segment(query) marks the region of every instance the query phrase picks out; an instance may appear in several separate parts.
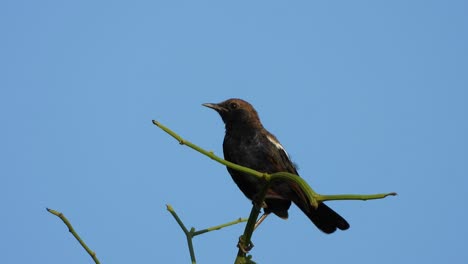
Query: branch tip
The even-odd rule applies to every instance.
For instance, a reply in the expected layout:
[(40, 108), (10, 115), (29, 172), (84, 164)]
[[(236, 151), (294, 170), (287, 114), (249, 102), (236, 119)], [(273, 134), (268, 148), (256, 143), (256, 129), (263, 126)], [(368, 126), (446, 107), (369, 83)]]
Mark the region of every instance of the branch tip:
[(63, 223), (67, 226), (69, 231), (75, 238), (85, 250), (91, 257), (94, 261), (96, 264), (100, 264), (100, 263), (96, 255), (95, 251), (92, 251), (81, 238), (78, 234), (74, 229), (72, 225), (66, 217), (61, 212), (48, 208), (45, 209), (50, 213), (55, 215), (61, 219)]

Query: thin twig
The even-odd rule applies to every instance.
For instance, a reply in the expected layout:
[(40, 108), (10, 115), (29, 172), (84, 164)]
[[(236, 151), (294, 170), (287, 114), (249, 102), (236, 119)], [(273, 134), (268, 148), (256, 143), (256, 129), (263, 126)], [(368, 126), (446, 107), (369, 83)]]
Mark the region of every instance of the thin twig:
[(239, 218), (235, 220), (227, 223), (215, 226), (201, 230), (193, 232), (193, 236), (195, 237), (195, 236), (203, 234), (209, 232), (222, 229), (222, 228), (237, 224), (243, 222), (247, 222), (248, 220), (248, 218)]
[(70, 233), (72, 233), (72, 234), (81, 245), (92, 258), (96, 264), (100, 264), (95, 252), (90, 249), (83, 240), (82, 240), (69, 221), (62, 213), (52, 209), (46, 208), (47, 211), (52, 214), (60, 218), (68, 228)]
[(192, 263), (194, 264), (196, 263), (196, 259), (194, 251), (193, 243), (193, 239), (195, 236), (203, 234), (209, 232), (222, 229), (222, 228), (237, 224), (242, 222), (246, 222), (248, 220), (245, 218), (239, 218), (233, 221), (223, 224), (211, 227), (197, 231), (192, 227), (189, 231), (186, 227), (175, 211), (171, 205), (167, 204), (166, 206), (168, 211), (169, 211), (179, 225), (186, 236), (188, 246)]
[(317, 200), (321, 201), (342, 200), (361, 200), (365, 201), (367, 200), (382, 199), (388, 196), (395, 196), (398, 194), (394, 192), (390, 192), (392, 193), (383, 193), (379, 194), (363, 195), (349, 194), (329, 195), (319, 195), (317, 199)]
[(168, 211), (169, 211), (181, 228), (184, 233), (186, 237), (190, 255), (191, 260), (192, 264), (194, 264), (196, 263), (196, 259), (193, 246), (192, 239), (193, 238), (192, 234), (192, 230), (188, 231), (188, 230), (183, 223), (181, 219), (180, 219), (175, 211), (171, 205), (167, 204), (166, 206)]

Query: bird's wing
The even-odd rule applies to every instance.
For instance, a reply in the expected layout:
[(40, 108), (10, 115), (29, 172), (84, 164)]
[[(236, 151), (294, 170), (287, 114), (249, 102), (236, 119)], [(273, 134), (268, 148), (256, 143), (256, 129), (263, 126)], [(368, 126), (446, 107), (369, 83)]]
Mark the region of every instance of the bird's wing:
[(268, 133), (266, 137), (270, 143), (272, 143), (274, 147), (277, 150), (272, 152), (271, 154), (271, 158), (273, 162), (276, 166), (275, 171), (278, 172), (282, 171), (287, 172), (289, 172), (298, 175), (297, 171), (294, 165), (290, 159), (289, 155), (285, 149), (276, 138), (275, 136), (269, 133)]
[[(274, 164), (275, 167), (273, 172), (288, 172), (299, 176), (299, 175), (294, 165), (285, 149), (279, 142), (274, 135), (268, 133), (267, 138), (272, 144), (276, 150), (270, 153), (271, 164)], [(308, 199), (304, 192), (301, 189), (297, 183), (291, 182), (285, 182), (283, 183), (278, 183), (269, 191), (279, 196), (286, 196), (293, 200), (296, 203), (305, 204), (303, 205), (309, 204)]]

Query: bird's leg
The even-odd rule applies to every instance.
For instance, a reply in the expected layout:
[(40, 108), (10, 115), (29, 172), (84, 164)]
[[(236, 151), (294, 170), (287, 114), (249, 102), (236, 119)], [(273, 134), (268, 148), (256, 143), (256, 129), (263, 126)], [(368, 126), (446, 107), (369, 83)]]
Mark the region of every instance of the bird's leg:
[(264, 213), (257, 221), (254, 227), (254, 230), (256, 230), (256, 229), (266, 218), (269, 214), (270, 213)]

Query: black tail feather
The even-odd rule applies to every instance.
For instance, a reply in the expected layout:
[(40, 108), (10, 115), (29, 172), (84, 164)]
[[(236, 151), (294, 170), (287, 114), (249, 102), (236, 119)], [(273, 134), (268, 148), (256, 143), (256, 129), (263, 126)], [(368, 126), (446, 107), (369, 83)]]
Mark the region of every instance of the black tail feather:
[(311, 206), (308, 208), (302, 208), (302, 206), (298, 206), (319, 229), (325, 233), (330, 234), (334, 232), (338, 229), (343, 230), (347, 230), (350, 226), (348, 222), (342, 217), (334, 211), (329, 207), (323, 203), (319, 203), (318, 209)]

